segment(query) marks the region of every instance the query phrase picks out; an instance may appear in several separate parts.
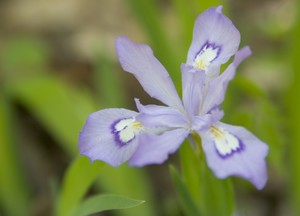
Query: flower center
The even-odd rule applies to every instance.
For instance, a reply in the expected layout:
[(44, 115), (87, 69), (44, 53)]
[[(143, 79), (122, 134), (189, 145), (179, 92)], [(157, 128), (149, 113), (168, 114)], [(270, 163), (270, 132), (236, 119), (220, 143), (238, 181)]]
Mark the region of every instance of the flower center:
[(122, 119), (117, 121), (112, 124), (112, 135), (113, 133), (118, 144), (122, 146), (130, 142), (140, 133), (144, 126), (133, 117), (132, 118), (128, 118)]
[(215, 146), (217, 151), (220, 156), (226, 158), (226, 157), (231, 155), (236, 152), (242, 151), (243, 150), (243, 146), (239, 139), (235, 136), (227, 131), (220, 127), (215, 127), (217, 126), (212, 125), (209, 130), (214, 139)]
[(218, 56), (221, 50), (221, 47), (214, 44), (211, 44), (207, 42), (204, 45), (201, 49), (197, 54), (195, 58), (193, 66), (199, 69), (206, 70), (213, 60), (215, 60)]

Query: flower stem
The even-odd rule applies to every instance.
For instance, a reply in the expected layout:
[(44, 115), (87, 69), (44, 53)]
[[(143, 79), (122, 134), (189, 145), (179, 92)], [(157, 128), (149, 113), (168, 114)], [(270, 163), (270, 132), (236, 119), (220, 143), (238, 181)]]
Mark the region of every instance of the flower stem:
[(231, 183), (230, 179), (223, 180), (217, 179), (208, 167), (205, 160), (205, 155), (203, 151), (200, 136), (196, 132), (192, 132), (188, 140), (190, 142), (185, 142), (181, 149), (180, 154), (181, 158), (182, 177), (190, 193), (193, 200), (199, 208), (199, 211), (204, 215), (209, 215), (228, 216), (232, 214), (235, 206), (233, 189)]

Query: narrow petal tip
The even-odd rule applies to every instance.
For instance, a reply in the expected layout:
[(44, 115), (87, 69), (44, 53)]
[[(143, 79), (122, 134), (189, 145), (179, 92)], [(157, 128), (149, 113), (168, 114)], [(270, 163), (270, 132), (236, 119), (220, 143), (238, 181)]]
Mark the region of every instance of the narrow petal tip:
[(216, 8), (216, 12), (222, 14), (222, 12), (223, 6), (221, 5)]
[(252, 51), (249, 46), (246, 46), (242, 48), (236, 53), (233, 63), (235, 66), (236, 67), (244, 60), (250, 56), (252, 55)]

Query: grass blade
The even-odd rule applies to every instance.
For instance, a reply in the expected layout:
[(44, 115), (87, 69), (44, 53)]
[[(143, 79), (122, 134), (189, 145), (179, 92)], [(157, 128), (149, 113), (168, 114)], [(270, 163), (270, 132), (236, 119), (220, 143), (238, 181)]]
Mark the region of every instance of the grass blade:
[(0, 198), (1, 206), (7, 215), (29, 215), (30, 201), (29, 187), (26, 183), (22, 170), (20, 158), (18, 154), (17, 149), (15, 145), (15, 140), (16, 132), (17, 128), (13, 128), (13, 110), (5, 96), (1, 92), (0, 97), (0, 161)]
[(72, 215), (76, 208), (77, 207), (87, 191), (95, 181), (100, 172), (102, 163), (95, 162), (91, 164), (87, 157), (78, 157), (70, 166), (65, 174), (60, 192), (57, 203), (56, 214), (58, 216), (65, 216)]
[(74, 216), (83, 216), (87, 215), (108, 210), (125, 209), (135, 207), (140, 205), (144, 203), (146, 201), (141, 200), (137, 200), (129, 198), (123, 196), (108, 194), (104, 194), (106, 195), (97, 195), (87, 199), (82, 202), (78, 207)]
[(179, 175), (179, 174), (175, 168), (176, 167), (170, 166), (170, 171), (172, 178), (174, 184), (180, 201), (180, 203), (185, 214), (185, 215), (189, 216), (193, 216), (195, 215), (199, 216), (201, 215), (198, 208), (191, 195), (190, 192), (183, 181)]

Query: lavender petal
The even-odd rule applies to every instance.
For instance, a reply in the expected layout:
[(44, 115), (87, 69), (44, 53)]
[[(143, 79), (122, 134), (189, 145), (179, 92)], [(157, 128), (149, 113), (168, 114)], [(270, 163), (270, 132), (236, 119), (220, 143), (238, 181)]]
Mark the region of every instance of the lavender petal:
[(224, 100), (227, 87), (230, 80), (232, 80), (235, 75), (236, 68), (237, 68), (242, 61), (251, 55), (251, 51), (249, 47), (247, 46), (239, 50), (236, 54), (234, 60), (227, 68), (223, 73), (216, 78), (210, 81), (209, 84), (206, 97), (202, 107), (201, 108), (200, 113), (204, 113), (208, 112), (213, 108), (219, 106)]
[(97, 160), (101, 160), (113, 166), (118, 166), (125, 162), (132, 156), (136, 149), (138, 144), (137, 139), (130, 140), (130, 142), (126, 143), (120, 143), (119, 137), (117, 135), (113, 130), (115, 125), (119, 121), (123, 119), (135, 117), (138, 113), (129, 110), (123, 109), (106, 109), (93, 113), (89, 115), (85, 124), (79, 136), (79, 142), (78, 146), (80, 151), (80, 154), (89, 157), (92, 161)]
[(212, 47), (217, 50), (217, 58), (213, 59), (213, 64), (222, 64), (228, 61), (229, 58), (236, 53), (240, 42), (240, 33), (232, 23), (230, 19), (222, 14), (222, 6), (210, 8), (198, 16), (195, 23), (192, 42), (188, 52), (187, 60), (187, 64), (193, 65), (195, 59), (201, 50), (206, 45)]
[(173, 153), (177, 150), (189, 133), (190, 132), (186, 130), (181, 128), (179, 129), (175, 129), (164, 133), (160, 135), (155, 135), (143, 133), (139, 138), (140, 144), (136, 151), (132, 157), (129, 161), (129, 165), (139, 167), (144, 166), (150, 164), (160, 164), (167, 160), (169, 154)]
[(265, 157), (267, 156), (268, 152), (268, 146), (263, 142), (256, 137), (250, 132), (244, 128), (239, 126), (235, 126), (218, 122), (216, 126), (226, 131), (239, 141), (239, 145), (228, 154), (218, 151), (216, 145), (216, 141), (209, 130), (204, 131), (199, 133), (202, 139), (202, 144), (206, 157), (208, 165), (218, 178), (225, 178), (229, 176), (238, 176), (246, 179), (256, 186), (257, 189), (262, 189), (265, 185), (267, 181), (267, 173)]
[(144, 44), (137, 44), (132, 42), (126, 37), (120, 37), (116, 39), (115, 44), (119, 59), (120, 63), (124, 70), (128, 72), (133, 74), (140, 83), (144, 89), (150, 96), (155, 98), (161, 101), (167, 105), (178, 109), (183, 111), (183, 106), (180, 99), (178, 95), (175, 87), (168, 73), (161, 63), (159, 62), (153, 54), (153, 52), (150, 47)]
[(203, 98), (204, 92), (205, 76), (205, 72), (202, 70), (198, 70), (186, 64), (182, 64), (181, 66), (182, 76), (182, 83), (183, 99), (183, 103), (185, 108), (190, 116), (193, 116), (198, 114), (198, 109), (199, 111), (200, 104)]
[(184, 127), (188, 125), (188, 122), (184, 114), (183, 114), (176, 109), (169, 107), (165, 106), (151, 105), (142, 105), (138, 99), (135, 99), (137, 107), (138, 110), (140, 114), (136, 117), (138, 121), (139, 121), (146, 127), (168, 127), (173, 128), (180, 127)]

